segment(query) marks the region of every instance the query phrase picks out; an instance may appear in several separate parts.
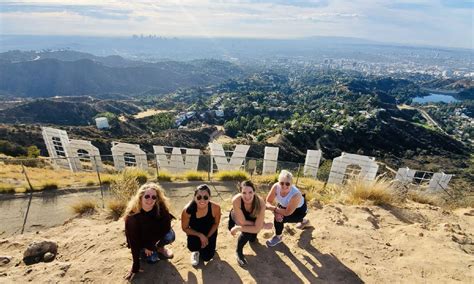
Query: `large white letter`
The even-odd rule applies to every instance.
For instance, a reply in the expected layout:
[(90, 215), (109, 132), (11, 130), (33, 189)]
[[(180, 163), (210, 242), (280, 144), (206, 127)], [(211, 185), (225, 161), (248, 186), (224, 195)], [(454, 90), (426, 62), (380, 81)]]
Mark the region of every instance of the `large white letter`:
[(341, 156), (334, 159), (332, 165), (330, 174), (328, 180), (328, 184), (343, 184), (343, 183), (347, 177), (346, 170), (349, 166), (353, 166), (357, 167), (360, 171), (358, 174), (359, 177), (365, 180), (371, 180), (375, 179), (377, 172), (378, 168), (378, 164), (373, 160), (375, 159), (365, 156), (353, 154), (343, 153)]
[[(180, 172), (193, 170), (197, 170), (198, 166), (200, 150), (199, 149), (183, 148), (179, 148), (173, 147), (171, 153), (171, 154), (165, 152), (165, 148), (169, 149), (172, 147), (157, 146), (153, 146), (154, 151), (160, 168), (168, 169), (171, 172)], [(182, 150), (185, 150), (185, 154), (182, 154)]]
[(264, 157), (262, 174), (273, 174), (276, 172), (279, 149), (278, 147), (265, 147)]
[(322, 155), (322, 151), (320, 150), (307, 150), (307, 153), (305, 161), (304, 170), (304, 175), (306, 176), (310, 176), (316, 179), (320, 161)]
[(47, 127), (42, 127), (42, 135), (48, 151), (49, 155), (52, 159), (53, 164), (61, 168), (69, 169), (72, 171), (76, 171), (75, 164), (70, 162), (71, 154), (69, 147), (70, 142), (66, 131), (58, 129)]
[(111, 149), (113, 157), (115, 168), (120, 171), (126, 167), (136, 167), (141, 168), (146, 170), (148, 167), (147, 161), (146, 154), (143, 150), (141, 150), (139, 145), (135, 144), (122, 143), (118, 142), (112, 142), (112, 147)]
[(217, 166), (218, 170), (239, 170), (244, 162), (246, 155), (250, 146), (248, 145), (236, 145), (231, 157), (229, 159), (226, 155), (222, 145), (217, 143), (209, 143), (211, 151), (211, 164), (214, 161)]

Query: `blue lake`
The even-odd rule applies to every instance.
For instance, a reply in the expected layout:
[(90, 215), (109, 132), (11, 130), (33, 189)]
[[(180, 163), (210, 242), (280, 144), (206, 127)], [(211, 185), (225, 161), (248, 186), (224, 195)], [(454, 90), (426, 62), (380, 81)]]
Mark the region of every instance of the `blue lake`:
[(413, 99), (413, 102), (416, 103), (425, 104), (423, 103), (440, 102), (450, 103), (454, 102), (458, 102), (460, 101), (454, 98), (454, 97), (450, 95), (440, 94), (431, 93), (429, 96), (421, 97), (417, 97)]

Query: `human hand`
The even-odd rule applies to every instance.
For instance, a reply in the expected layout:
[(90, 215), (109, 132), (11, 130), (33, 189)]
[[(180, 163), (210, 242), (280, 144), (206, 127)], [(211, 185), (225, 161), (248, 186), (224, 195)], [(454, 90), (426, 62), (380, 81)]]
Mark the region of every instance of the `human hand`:
[(269, 222), (266, 222), (265, 224), (264, 222), (263, 229), (269, 230), (273, 228), (273, 223)]
[(203, 248), (207, 246), (208, 244), (208, 239), (204, 234), (200, 234), (199, 236), (201, 243), (201, 248)]
[(230, 233), (233, 235), (231, 236), (235, 236), (240, 229), (240, 226), (237, 226), (237, 225), (233, 227), (230, 231)]
[[(131, 271), (130, 271), (125, 275), (124, 279), (128, 281), (132, 281), (136, 274), (137, 273), (135, 273)], [(141, 269), (140, 268), (139, 272), (143, 272), (145, 270)]]
[(145, 248), (144, 251), (145, 251), (145, 255), (148, 257), (152, 255), (153, 251), (149, 250)]
[(283, 217), (285, 217), (281, 214), (277, 213), (275, 213), (275, 219), (277, 222), (281, 222), (283, 221)]

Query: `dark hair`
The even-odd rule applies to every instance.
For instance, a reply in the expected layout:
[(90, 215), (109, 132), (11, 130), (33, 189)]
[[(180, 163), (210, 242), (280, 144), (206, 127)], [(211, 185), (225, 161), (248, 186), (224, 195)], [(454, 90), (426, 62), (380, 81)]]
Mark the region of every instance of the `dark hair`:
[[(202, 184), (198, 186), (197, 187), (194, 192), (194, 197), (196, 196), (199, 191), (206, 191), (211, 197), (211, 194), (209, 186), (206, 184)], [(191, 203), (186, 210), (187, 213), (190, 214), (195, 213), (197, 210), (197, 205), (194, 199), (193, 197), (193, 199), (191, 202)]]
[[(250, 215), (253, 217), (257, 217), (261, 210), (261, 206), (260, 201), (258, 197), (259, 196), (255, 194), (253, 199), (252, 202), (251, 211)], [(246, 180), (240, 183), (240, 193), (242, 190), (242, 188), (247, 187), (251, 187), (254, 193), (256, 192), (256, 189), (252, 181), (248, 180)]]

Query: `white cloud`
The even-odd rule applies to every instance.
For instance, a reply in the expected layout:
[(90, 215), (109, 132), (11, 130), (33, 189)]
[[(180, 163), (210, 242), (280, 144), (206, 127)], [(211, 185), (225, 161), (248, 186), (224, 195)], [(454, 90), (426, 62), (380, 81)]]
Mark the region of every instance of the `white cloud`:
[(113, 35), (152, 34), (168, 36), (225, 36), (277, 38), (311, 36), (315, 35), (360, 37), (376, 40), (409, 43), (422, 43), (436, 45), (447, 45), (472, 48), (473, 33), (472, 20), (472, 9), (461, 9), (462, 3), (451, 4), (452, 8), (446, 6), (446, 2), (421, 0), (412, 1), (366, 0), (345, 1), (341, 0), (298, 0), (292, 1), (272, 0), (208, 0), (112, 1), (81, 1), (31, 0), (27, 1), (3, 2), (0, 6), (0, 34), (70, 34), (93, 35)]

